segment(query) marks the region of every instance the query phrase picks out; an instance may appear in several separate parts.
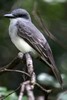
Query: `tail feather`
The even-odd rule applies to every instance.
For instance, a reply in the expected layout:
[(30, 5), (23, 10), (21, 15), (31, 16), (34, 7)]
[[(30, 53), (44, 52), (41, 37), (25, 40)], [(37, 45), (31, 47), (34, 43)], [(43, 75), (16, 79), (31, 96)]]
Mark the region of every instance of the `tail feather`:
[(40, 58), (52, 69), (52, 70), (56, 78), (60, 84), (63, 89), (63, 82), (60, 74), (56, 66), (51, 64), (43, 57)]
[(60, 84), (63, 89), (63, 82), (60, 74), (59, 71), (56, 66), (51, 66), (53, 65), (50, 66), (56, 78)]

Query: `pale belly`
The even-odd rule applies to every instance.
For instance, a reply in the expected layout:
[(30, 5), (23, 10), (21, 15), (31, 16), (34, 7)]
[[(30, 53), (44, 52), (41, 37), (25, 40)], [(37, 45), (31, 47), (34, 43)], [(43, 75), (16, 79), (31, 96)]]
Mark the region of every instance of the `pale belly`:
[(38, 55), (37, 51), (36, 51), (26, 42), (21, 38), (16, 36), (14, 39), (11, 39), (14, 44), (18, 49), (19, 50), (23, 53), (29, 52), (33, 53), (31, 54), (34, 55), (36, 58)]

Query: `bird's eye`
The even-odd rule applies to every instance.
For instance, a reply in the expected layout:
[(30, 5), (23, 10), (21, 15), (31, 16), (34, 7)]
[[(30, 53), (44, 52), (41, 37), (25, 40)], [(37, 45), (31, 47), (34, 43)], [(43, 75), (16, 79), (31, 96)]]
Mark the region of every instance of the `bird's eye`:
[(18, 17), (23, 17), (23, 15), (21, 14), (19, 14)]
[(29, 18), (26, 14), (21, 15), (21, 14), (18, 16), (26, 19), (30, 19)]

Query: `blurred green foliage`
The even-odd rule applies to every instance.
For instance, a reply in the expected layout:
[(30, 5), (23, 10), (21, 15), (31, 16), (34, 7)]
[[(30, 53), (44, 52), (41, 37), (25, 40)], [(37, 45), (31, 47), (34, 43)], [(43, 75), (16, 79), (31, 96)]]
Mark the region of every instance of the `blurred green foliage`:
[[(0, 66), (6, 65), (7, 64), (17, 55), (18, 51), (14, 45), (12, 43), (9, 37), (8, 33), (8, 29), (9, 21), (3, 17), (4, 14), (9, 12), (13, 9), (21, 7), (22, 8), (26, 9), (30, 14), (32, 18), (33, 23), (39, 28), (38, 25), (40, 23), (38, 23), (34, 20), (34, 16), (32, 16), (32, 9), (33, 11), (34, 2), (38, 3), (37, 4), (37, 9), (39, 12), (41, 16), (44, 20), (44, 22), (47, 27), (50, 31), (57, 39), (63, 43), (64, 48), (62, 47), (57, 43), (52, 40), (43, 32), (43, 33), (47, 39), (50, 45), (53, 52), (54, 57), (56, 62), (56, 64), (61, 73), (64, 74), (65, 78), (64, 79), (64, 88), (67, 89), (67, 78), (66, 80), (67, 74), (67, 0), (63, 0), (64, 2), (61, 2), (62, 0), (51, 0), (53, 2), (46, 2), (50, 0), (16, 0), (17, 1), (13, 0), (0, 0)], [(9, 74), (1, 75), (0, 78), (0, 85), (3, 86), (3, 85), (6, 86), (11, 89), (11, 88), (14, 89), (16, 85), (16, 87), (17, 87), (19, 79), (18, 75), (15, 76), (12, 72), (12, 74), (7, 73)], [(36, 74), (37, 75), (38, 75), (43, 72), (43, 73), (46, 72), (52, 75), (53, 75), (50, 69), (44, 64), (40, 62), (36, 59), (34, 59), (34, 66)], [(59, 91), (58, 92), (56, 91), (54, 95), (55, 97), (61, 90)], [(51, 88), (50, 86), (49, 88)], [(53, 99), (55, 100), (55, 98)], [(22, 68), (22, 65), (21, 66)]]
[[(15, 92), (7, 90), (7, 88), (5, 87), (0, 87), (0, 100), (4, 99), (7, 100), (18, 100), (18, 98)], [(27, 100), (27, 97), (25, 96), (24, 95), (23, 100)], [(9, 94), (10, 94), (10, 95), (9, 96)]]

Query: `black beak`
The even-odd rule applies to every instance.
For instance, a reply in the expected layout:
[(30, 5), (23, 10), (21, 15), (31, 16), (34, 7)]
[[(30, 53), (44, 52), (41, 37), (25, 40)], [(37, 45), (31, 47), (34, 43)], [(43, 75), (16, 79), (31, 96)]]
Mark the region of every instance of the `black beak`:
[(14, 18), (13, 14), (5, 14), (4, 17), (9, 18)]

